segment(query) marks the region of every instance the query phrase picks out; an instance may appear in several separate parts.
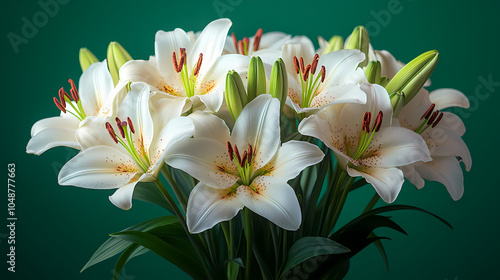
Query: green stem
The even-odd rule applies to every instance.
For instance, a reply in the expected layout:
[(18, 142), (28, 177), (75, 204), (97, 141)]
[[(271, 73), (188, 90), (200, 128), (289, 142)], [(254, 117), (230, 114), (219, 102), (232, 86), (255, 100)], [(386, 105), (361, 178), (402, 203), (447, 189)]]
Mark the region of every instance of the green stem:
[(245, 279), (248, 280), (250, 279), (250, 275), (251, 269), (250, 269), (252, 254), (252, 238), (251, 217), (251, 213), (249, 209), (245, 207), (245, 225), (246, 245), (246, 254), (245, 275)]
[(175, 195), (179, 202), (184, 213), (186, 213), (187, 203), (187, 199), (186, 197), (174, 179), (172, 175), (165, 164), (163, 164), (161, 171), (162, 175), (164, 176), (174, 192)]
[(200, 260), (206, 275), (210, 279), (212, 279), (212, 275), (211, 270), (209, 266), (206, 261), (206, 256), (204, 252), (199, 248), (197, 243), (193, 241), (193, 240), (189, 231), (184, 217), (177, 206), (160, 179), (156, 179), (155, 183), (160, 191), (163, 195), (173, 210), (175, 214), (179, 220), (189, 240), (193, 246)]
[(363, 211), (362, 213), (364, 214), (365, 213), (369, 211), (375, 206), (378, 201), (380, 197), (378, 194), (379, 193), (375, 193), (374, 195)]
[(330, 223), (328, 235), (329, 235), (334, 228), (339, 218), (346, 200), (347, 196), (349, 192), (354, 179), (353, 177), (349, 177), (344, 187), (340, 200), (338, 204), (334, 215)]
[(345, 170), (341, 170), (338, 177), (334, 179), (334, 190), (328, 209), (326, 216), (325, 223), (325, 225), (323, 229), (323, 236), (327, 236), (331, 230), (331, 222), (335, 216), (335, 214), (341, 206), (339, 204), (339, 197), (338, 197), (343, 185), (345, 177), (347, 176), (347, 172)]

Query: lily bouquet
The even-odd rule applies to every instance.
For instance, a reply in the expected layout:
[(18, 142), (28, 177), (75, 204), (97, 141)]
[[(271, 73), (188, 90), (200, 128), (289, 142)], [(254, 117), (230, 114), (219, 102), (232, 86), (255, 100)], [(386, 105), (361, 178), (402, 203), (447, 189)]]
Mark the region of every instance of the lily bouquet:
[[(472, 158), (461, 137), (465, 131), (464, 123), (455, 115), (441, 110), (454, 106), (468, 108), (468, 98), (455, 89), (439, 89), (430, 93), (425, 89), (430, 83), (429, 78), (439, 58), (438, 51), (424, 52), (406, 65), (396, 60), (388, 51), (373, 51), (366, 29), (359, 25), (347, 39), (334, 35), (328, 42), (319, 36), (319, 49), (306, 37), (258, 30), (254, 37), (240, 39), (227, 35), (232, 23), (227, 19), (219, 19), (209, 23), (201, 33), (187, 32), (181, 29), (156, 32), (155, 55), (146, 60), (135, 60), (116, 42), (109, 44), (107, 59), (101, 62), (87, 49), (80, 49), (80, 62), (83, 72), (77, 86), (71, 79), (69, 93), (62, 87), (53, 101), (61, 112), (59, 116), (40, 120), (33, 125), (27, 153), (39, 154), (58, 145), (81, 150), (59, 170), (59, 184), (94, 189), (116, 189), (108, 199), (119, 208), (130, 209), (134, 198), (161, 206), (157, 217), (115, 233), (95, 252), (82, 270), (117, 255), (114, 279), (130, 259), (151, 251), (180, 268), (195, 279), (342, 279), (348, 271), (350, 259), (368, 245), (374, 243), (384, 258), (383, 236), (375, 235), (374, 229), (385, 227), (404, 233), (403, 229), (383, 213), (400, 210), (415, 210), (427, 213), (449, 225), (446, 221), (420, 208), (406, 205), (393, 205), (406, 179), (420, 190), (427, 180), (442, 182), (454, 200), (460, 199), (464, 189), (461, 161), (469, 170)], [(346, 224), (337, 224), (345, 203), (351, 192), (371, 185), (375, 191), (372, 199), (359, 206), (360, 215)], [(379, 199), (389, 204), (374, 209)]]

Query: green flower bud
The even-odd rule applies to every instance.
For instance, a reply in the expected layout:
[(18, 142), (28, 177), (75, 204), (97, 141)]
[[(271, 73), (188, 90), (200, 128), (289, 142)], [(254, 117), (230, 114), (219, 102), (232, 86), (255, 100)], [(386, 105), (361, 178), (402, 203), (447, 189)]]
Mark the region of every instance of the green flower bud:
[(227, 73), (226, 80), (225, 97), (228, 108), (234, 121), (237, 119), (242, 110), (248, 102), (247, 95), (241, 78), (237, 72), (232, 70)]
[(369, 35), (367, 30), (362, 26), (357, 26), (352, 33), (350, 38), (346, 45), (345, 49), (357, 49), (361, 51), (365, 54), (365, 60), (358, 65), (361, 67), (365, 67), (368, 63), (369, 41)]
[(81, 48), (79, 54), (79, 59), (82, 70), (83, 71), (85, 71), (92, 63), (99, 62), (99, 61), (95, 55), (89, 50), (86, 48)]
[(386, 87), (386, 86), (389, 82), (389, 78), (385, 76), (382, 76), (380, 80), (380, 83), (379, 84), (384, 87)]
[(128, 61), (133, 59), (128, 52), (117, 42), (111, 42), (108, 47), (107, 53), (107, 57), (108, 67), (112, 77), (115, 85), (119, 82), (119, 69)]
[(402, 92), (396, 92), (389, 94), (390, 99), (393, 110), (393, 117), (396, 118), (398, 117), (401, 110), (404, 107), (405, 103), (405, 94)]
[(430, 76), (434, 69), (439, 59), (439, 54), (435, 49), (424, 53), (415, 58), (406, 65), (393, 77), (387, 85), (386, 89), (389, 93), (398, 92), (405, 92), (405, 106), (412, 99), (423, 86)]
[(367, 66), (365, 70), (365, 73), (369, 83), (376, 84), (380, 84), (381, 78), (381, 63), (378, 61), (371, 61)]
[(288, 93), (288, 78), (285, 65), (282, 59), (280, 57), (274, 64), (272, 70), (270, 84), (270, 92), (271, 96), (280, 100), (281, 108), (283, 108), (285, 104)]
[(248, 98), (248, 102), (252, 101), (254, 98), (260, 94), (266, 93), (266, 79), (265, 72), (262, 60), (258, 57), (252, 57), (249, 66), (248, 71), (247, 92)]
[(322, 55), (332, 52), (337, 51), (343, 49), (344, 42), (342, 37), (335, 35), (337, 36), (332, 36), (327, 45), (323, 51)]

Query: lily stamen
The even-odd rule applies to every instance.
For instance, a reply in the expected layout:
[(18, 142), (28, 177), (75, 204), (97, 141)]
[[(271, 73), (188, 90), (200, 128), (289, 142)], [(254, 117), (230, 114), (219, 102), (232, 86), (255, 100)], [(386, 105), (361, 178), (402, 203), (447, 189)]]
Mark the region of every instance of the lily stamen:
[(361, 135), (357, 150), (352, 157), (355, 160), (359, 159), (363, 155), (370, 145), (375, 133), (379, 131), (382, 124), (383, 116), (382, 110), (378, 112), (375, 122), (371, 130), (370, 129), (371, 116), (371, 112), (365, 112), (362, 123), (362, 128)]
[[(115, 119), (121, 137), (119, 138), (112, 126), (109, 122), (106, 122), (106, 128), (111, 137), (116, 144), (120, 143), (129, 153), (137, 164), (142, 168), (146, 173), (150, 165), (149, 159), (144, 151), (144, 147), (141, 147), (143, 151), (137, 152), (132, 136), (135, 132), (131, 119), (127, 116), (127, 121), (122, 121), (117, 116)], [(126, 140), (126, 142), (121, 139), (122, 138)]]
[(176, 52), (172, 52), (172, 59), (174, 67), (177, 73), (180, 73), (182, 81), (187, 97), (191, 97), (195, 95), (195, 91), (196, 79), (199, 73), (202, 63), (203, 58), (203, 54), (200, 52), (197, 63), (194, 65), (190, 75), (187, 65), (187, 56), (185, 48), (180, 48), (179, 53), (180, 51), (180, 58), (178, 62)]
[(245, 150), (241, 156), (238, 148), (236, 144), (233, 146), (228, 140), (227, 145), (228, 153), (231, 161), (236, 161), (237, 169), (241, 179), (242, 179), (242, 184), (249, 186), (254, 175), (252, 168), (252, 163), (253, 157), (255, 153), (251, 145), (248, 145), (248, 149)]
[[(236, 52), (243, 55), (249, 55), (249, 46), (250, 42), (249, 38), (245, 37), (241, 40), (239, 41), (237, 40), (234, 31), (231, 35)], [(261, 39), (263, 32), (264, 31), (260, 28), (259, 28), (256, 33), (254, 37), (253, 46), (252, 48), (253, 52), (257, 51), (259, 48)]]
[(440, 122), (443, 116), (443, 113), (438, 110), (434, 111), (435, 108), (435, 104), (433, 103), (422, 116), (421, 119), (423, 121), (417, 129), (415, 129), (415, 133), (422, 134), (426, 129), (430, 127), (433, 128)]
[(299, 74), (301, 78), (300, 80), (302, 89), (302, 102), (301, 104), (302, 108), (309, 107), (313, 99), (316, 95), (320, 86), (325, 80), (326, 73), (326, 69), (324, 65), (321, 66), (320, 73), (316, 74), (317, 69), (319, 61), (319, 56), (320, 55), (316, 54), (310, 64), (305, 65), (303, 57), (298, 58), (294, 55), (293, 61), (296, 74)]
[[(59, 100), (55, 96), (53, 99), (56, 107), (64, 113), (70, 113), (81, 121), (87, 117), (83, 109), (80, 99), (78, 91), (75, 84), (72, 79), (67, 80), (71, 86), (70, 93), (71, 91), (71, 96), (63, 89), (65, 88), (60, 88), (58, 92)], [(66, 110), (67, 104), (68, 104), (73, 108), (74, 112)]]

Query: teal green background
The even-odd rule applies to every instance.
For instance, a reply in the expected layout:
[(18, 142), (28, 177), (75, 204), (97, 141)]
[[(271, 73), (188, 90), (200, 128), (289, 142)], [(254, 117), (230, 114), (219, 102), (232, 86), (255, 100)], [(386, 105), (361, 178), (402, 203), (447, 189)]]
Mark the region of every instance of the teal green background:
[[(281, 31), (294, 35), (308, 35), (314, 42), (319, 34), (328, 39), (333, 34), (347, 36), (356, 25), (366, 25), (373, 34), (371, 42), (376, 49), (387, 49), (404, 63), (425, 51), (436, 48), (442, 55), (432, 78), (432, 89), (447, 87), (459, 89), (471, 98), (471, 109), (455, 111), (465, 122), (467, 129), (464, 139), (468, 144), (473, 160), (472, 170), (465, 174), (465, 194), (460, 201), (454, 202), (441, 184), (428, 182), (423, 190), (418, 191), (406, 183), (396, 202), (425, 208), (448, 220), (456, 229), (451, 230), (429, 216), (419, 213), (406, 212), (394, 213), (394, 219), (406, 229), (410, 236), (388, 231), (380, 231), (394, 240), (384, 241), (392, 270), (388, 274), (375, 247), (371, 246), (354, 258), (347, 279), (500, 279), (498, 266), (500, 246), (498, 235), (500, 228), (500, 212), (498, 174), (498, 108), (500, 86), (481, 87), (481, 77), (500, 83), (498, 20), (499, 2), (480, 0), (472, 1), (419, 1), (401, 0), (396, 13), (391, 13), (391, 18), (377, 21), (377, 15), (388, 12), (388, 1), (252, 1), (248, 0), (192, 1), (72, 1), (60, 7), (57, 13), (15, 52), (7, 37), (9, 31), (21, 35), (23, 16), (32, 21), (33, 15), (42, 10), (36, 1), (11, 1), (2, 8), (1, 43), (2, 63), (1, 106), (2, 122), (3, 178), (7, 177), (7, 163), (15, 163), (17, 183), (16, 274), (7, 272), (6, 255), (6, 239), (0, 239), (1, 279), (111, 279), (114, 261), (106, 261), (79, 274), (81, 267), (109, 234), (145, 220), (166, 214), (160, 208), (137, 201), (131, 211), (121, 211), (108, 201), (109, 192), (58, 186), (57, 170), (77, 152), (66, 148), (55, 148), (39, 156), (25, 154), (25, 147), (30, 137), (30, 126), (39, 119), (57, 115), (58, 111), (51, 100), (61, 86), (68, 88), (67, 79), (77, 80), (81, 74), (78, 58), (79, 47), (87, 47), (101, 59), (105, 58), (107, 43), (118, 40), (135, 59), (145, 59), (154, 54), (154, 37), (157, 30), (172, 30), (177, 27), (187, 30), (201, 30), (207, 24), (221, 15), (232, 19), (236, 37), (252, 36), (260, 26), (265, 31)], [(130, 261), (121, 280), (144, 279), (188, 279), (182, 272), (153, 254), (149, 253)], [(344, 222), (358, 214), (374, 192), (372, 188), (364, 188), (347, 201)], [(5, 223), (7, 196), (5, 188), (0, 197), (1, 224)], [(218, 14), (214, 4), (226, 3), (226, 10)], [(6, 226), (0, 226), (0, 234), (7, 232)]]

